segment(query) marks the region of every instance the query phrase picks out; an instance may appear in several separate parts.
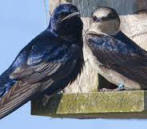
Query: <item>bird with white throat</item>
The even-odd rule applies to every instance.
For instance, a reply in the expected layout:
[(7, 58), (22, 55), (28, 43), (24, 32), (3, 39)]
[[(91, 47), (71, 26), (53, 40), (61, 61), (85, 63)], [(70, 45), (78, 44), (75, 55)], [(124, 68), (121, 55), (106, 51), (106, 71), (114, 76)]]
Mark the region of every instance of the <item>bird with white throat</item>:
[(110, 35), (114, 35), (119, 31), (120, 25), (120, 19), (117, 13), (114, 9), (106, 7), (105, 8), (101, 7), (99, 8), (98, 8), (93, 12), (92, 17), (90, 23), (90, 29), (87, 31), (92, 31), (97, 33), (101, 33)]
[(109, 7), (98, 7), (92, 14), (91, 20), (90, 23), (91, 23), (89, 28), (86, 33), (85, 40), (85, 41), (88, 46), (92, 56), (91, 57), (90, 61), (92, 65), (98, 72), (101, 75), (107, 80), (118, 87), (114, 89), (115, 91), (122, 90), (130, 90), (147, 89), (147, 76), (146, 78), (147, 72), (147, 52), (141, 48), (134, 42), (125, 35), (120, 29), (120, 20), (119, 16), (115, 10)]

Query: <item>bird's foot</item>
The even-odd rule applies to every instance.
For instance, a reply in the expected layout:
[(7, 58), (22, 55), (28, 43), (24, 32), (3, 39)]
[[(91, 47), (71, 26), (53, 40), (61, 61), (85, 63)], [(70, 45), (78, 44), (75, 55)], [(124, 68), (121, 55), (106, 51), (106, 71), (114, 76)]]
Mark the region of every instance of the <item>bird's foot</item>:
[(106, 92), (119, 91), (123, 91), (124, 89), (117, 88), (113, 89), (102, 88), (101, 90), (100, 88), (100, 92)]
[(59, 94), (59, 95), (64, 93), (63, 90), (56, 93)]
[(121, 91), (125, 90), (124, 84), (120, 83), (122, 84), (118, 85), (118, 87), (114, 89), (110, 89), (104, 88), (100, 89), (101, 92), (105, 92), (116, 91)]
[(99, 90), (101, 91), (99, 92), (108, 92), (113, 91), (113, 89), (103, 88)]
[(42, 101), (42, 105), (45, 107), (47, 104), (49, 100), (53, 95), (49, 95), (45, 94), (43, 97)]
[[(53, 94), (51, 95), (45, 94), (42, 99), (42, 105), (45, 107), (48, 103), (48, 101), (55, 95)], [(62, 92), (64, 91), (61, 91), (56, 93), (59, 94), (59, 95), (64, 93)]]
[(125, 89), (124, 83), (120, 83), (116, 89), (118, 89), (118, 91), (126, 90)]

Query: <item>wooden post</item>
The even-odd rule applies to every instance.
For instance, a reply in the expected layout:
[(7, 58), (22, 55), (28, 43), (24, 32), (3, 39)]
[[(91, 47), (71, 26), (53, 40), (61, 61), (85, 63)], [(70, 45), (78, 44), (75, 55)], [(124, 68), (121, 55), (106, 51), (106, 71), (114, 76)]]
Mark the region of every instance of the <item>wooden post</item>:
[(121, 15), (125, 15), (132, 14), (137, 11), (143, 9), (147, 9), (147, 0), (50, 0), (50, 8), (52, 12), (54, 8), (58, 5), (62, 3), (70, 2), (71, 3), (75, 5), (80, 9), (82, 16), (87, 17), (89, 17), (90, 16), (92, 11), (98, 6), (108, 6), (113, 8), (117, 10), (117, 12)]
[[(98, 93), (98, 87), (100, 84), (104, 85), (109, 85), (108, 81), (100, 82), (104, 80), (99, 78), (98, 73), (92, 68), (88, 59), (89, 57), (90, 59), (88, 50), (85, 45), (83, 51), (84, 55), (85, 65), (82, 75), (78, 76), (77, 80), (65, 89), (63, 95), (58, 95), (54, 97), (49, 101), (47, 106), (45, 107), (42, 106), (42, 98), (39, 99), (32, 102), (32, 115), (41, 115), (57, 117), (65, 117), (88, 118), (95, 118), (99, 117), (114, 118), (145, 118), (146, 115), (144, 115), (147, 109), (145, 101), (146, 96), (147, 93), (143, 91), (138, 91), (132, 92), (130, 91), (114, 93)], [(81, 13), (84, 24), (84, 31), (89, 27), (89, 17), (94, 9), (98, 6), (108, 6), (116, 9), (120, 16), (122, 21), (121, 26), (121, 30), (125, 33), (142, 47), (147, 49), (147, 45), (145, 45), (147, 40), (147, 14), (133, 14), (137, 11), (143, 9), (147, 9), (147, 0), (50, 0), (50, 7), (51, 13), (55, 7), (62, 3), (68, 2), (72, 3), (78, 7)], [(120, 112), (128, 112), (127, 115), (120, 114)], [(113, 114), (109, 113), (113, 111)]]

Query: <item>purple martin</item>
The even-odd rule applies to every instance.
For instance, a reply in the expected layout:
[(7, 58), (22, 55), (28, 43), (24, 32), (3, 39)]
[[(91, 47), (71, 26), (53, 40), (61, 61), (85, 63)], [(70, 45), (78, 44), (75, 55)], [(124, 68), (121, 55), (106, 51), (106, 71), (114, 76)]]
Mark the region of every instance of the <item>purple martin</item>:
[(49, 25), (46, 30), (33, 39), (29, 44), (22, 49), (14, 61), (11, 65), (0, 77), (0, 118), (2, 118), (15, 110), (30, 100), (35, 99), (40, 95), (45, 95), (43, 94), (51, 95), (60, 91), (67, 85), (72, 82), (76, 79), (77, 75), (81, 73), (84, 62), (83, 59), (83, 54), (82, 50), (83, 46), (82, 33), (83, 26), (78, 9), (74, 5), (70, 4), (60, 4), (54, 11), (50, 19)]
[[(143, 89), (147, 89), (147, 52), (141, 48), (134, 42), (130, 39), (122, 32), (120, 30), (120, 20), (119, 16), (115, 10), (111, 8), (107, 7), (98, 7), (92, 14), (90, 27), (88, 29), (85, 37), (85, 41), (88, 46), (90, 51), (93, 55), (91, 59), (91, 62), (93, 66), (98, 72), (101, 75), (107, 80), (118, 87), (117, 88), (112, 90), (118, 91), (119, 90), (132, 90)], [(108, 91), (111, 89), (102, 89), (102, 91), (104, 90)]]

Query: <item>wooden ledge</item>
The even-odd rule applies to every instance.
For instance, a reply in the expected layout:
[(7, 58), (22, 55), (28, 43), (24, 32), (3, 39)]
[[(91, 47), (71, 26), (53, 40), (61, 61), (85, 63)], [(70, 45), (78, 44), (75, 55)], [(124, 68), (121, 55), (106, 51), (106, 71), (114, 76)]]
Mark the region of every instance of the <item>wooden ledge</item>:
[(42, 97), (37, 100), (32, 101), (32, 115), (46, 116), (64, 118), (115, 118), (143, 118), (147, 118), (147, 112), (146, 114), (147, 106), (147, 102), (146, 100), (147, 96), (147, 92), (145, 91), (123, 91), (119, 92), (105, 92), (87, 93), (67, 94), (61, 94), (56, 95), (50, 99), (47, 105), (45, 106), (42, 105)]

